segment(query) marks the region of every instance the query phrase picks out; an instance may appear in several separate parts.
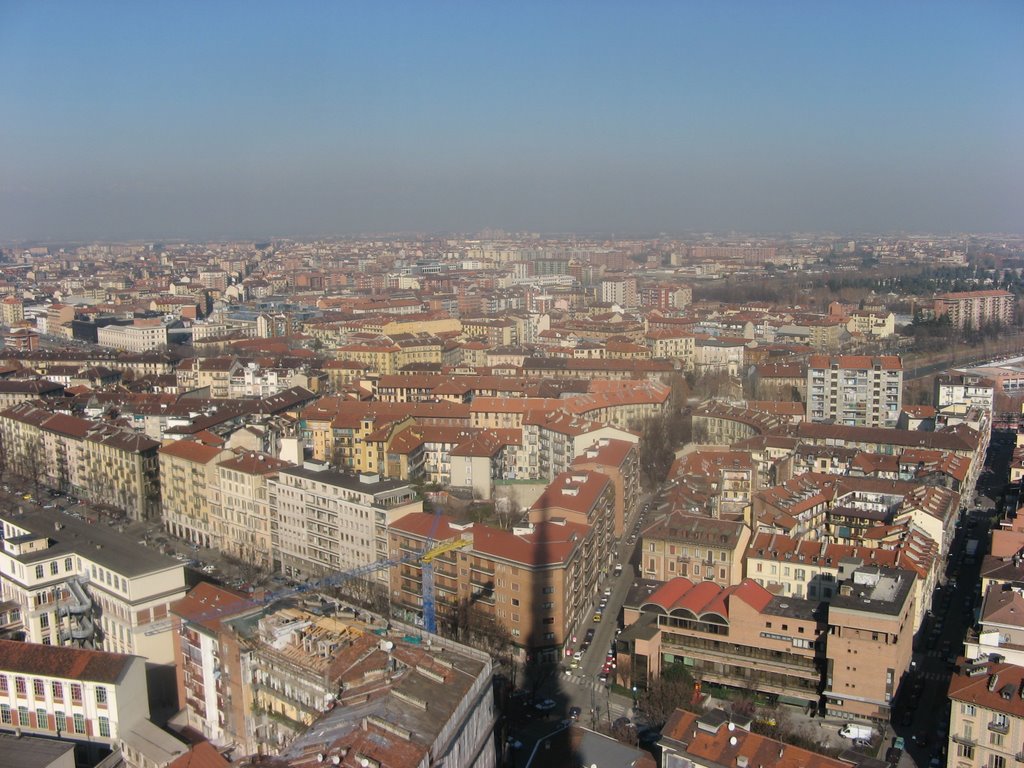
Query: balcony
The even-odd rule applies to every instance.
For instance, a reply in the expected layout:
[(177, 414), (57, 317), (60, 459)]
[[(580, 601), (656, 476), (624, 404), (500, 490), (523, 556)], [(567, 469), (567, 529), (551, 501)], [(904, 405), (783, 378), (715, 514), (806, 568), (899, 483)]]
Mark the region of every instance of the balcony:
[(967, 735), (953, 734), (951, 739), (956, 743), (971, 747), (976, 746), (977, 742), (972, 737)]
[(990, 731), (1004, 735), (1008, 734), (1009, 729), (1009, 725), (1007, 721), (999, 722), (1001, 721), (990, 721), (987, 726)]

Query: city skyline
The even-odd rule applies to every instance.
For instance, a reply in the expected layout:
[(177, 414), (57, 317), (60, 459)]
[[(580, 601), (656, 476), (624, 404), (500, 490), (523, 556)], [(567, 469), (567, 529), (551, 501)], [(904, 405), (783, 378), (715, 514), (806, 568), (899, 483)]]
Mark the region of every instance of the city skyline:
[(114, 4), (0, 4), (0, 100), (8, 117), (0, 127), (0, 240), (199, 239), (353, 235), (370, 232), (474, 232), (490, 227), (511, 231), (609, 233), (626, 236), (687, 231), (1021, 232), (1024, 154), (1021, 143), (1024, 7), (1012, 2), (915, 4), (648, 4), (638, 9), (615, 3), (541, 5), (390, 4), (377, 8), (311, 3), (296, 9), (232, 4), (161, 7)]

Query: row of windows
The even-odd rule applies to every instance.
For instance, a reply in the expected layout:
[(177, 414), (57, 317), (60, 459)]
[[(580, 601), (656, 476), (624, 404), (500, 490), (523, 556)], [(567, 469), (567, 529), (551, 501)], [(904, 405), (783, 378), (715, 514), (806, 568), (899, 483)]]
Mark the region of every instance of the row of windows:
[[(27, 707), (18, 707), (16, 714), (8, 704), (0, 704), (0, 723), (7, 725), (17, 725), (23, 727), (32, 727), (30, 712)], [(59, 733), (69, 733), (67, 713), (57, 711), (54, 715), (54, 729)], [(50, 730), (48, 712), (41, 708), (35, 710), (36, 718), (35, 728), (41, 730)], [(72, 717), (72, 726), (74, 734), (86, 734), (86, 719), (81, 713), (75, 713)], [(97, 721), (100, 736), (109, 738), (111, 734), (110, 722), (108, 717), (99, 717)]]
[[(83, 686), (79, 683), (72, 683), (68, 685), (70, 689), (70, 698), (72, 703), (80, 704), (83, 700)], [(15, 691), (18, 696), (27, 696), (28, 682), (27, 677), (17, 676), (13, 678)], [(60, 701), (64, 699), (65, 684), (57, 681), (51, 681), (50, 688), (53, 699)], [(32, 683), (33, 694), (35, 698), (44, 698), (46, 694), (46, 684), (44, 680), (33, 678)], [(108, 699), (108, 693), (105, 686), (95, 686), (95, 700), (98, 706), (106, 706)], [(9, 693), (9, 676), (0, 674), (0, 693)]]

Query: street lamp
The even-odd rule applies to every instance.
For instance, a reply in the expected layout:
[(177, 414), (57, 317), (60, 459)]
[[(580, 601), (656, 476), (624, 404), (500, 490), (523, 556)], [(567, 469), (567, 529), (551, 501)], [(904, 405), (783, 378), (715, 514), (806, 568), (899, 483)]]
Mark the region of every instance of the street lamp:
[(633, 706), (634, 716), (637, 706), (637, 686), (634, 684), (632, 687)]

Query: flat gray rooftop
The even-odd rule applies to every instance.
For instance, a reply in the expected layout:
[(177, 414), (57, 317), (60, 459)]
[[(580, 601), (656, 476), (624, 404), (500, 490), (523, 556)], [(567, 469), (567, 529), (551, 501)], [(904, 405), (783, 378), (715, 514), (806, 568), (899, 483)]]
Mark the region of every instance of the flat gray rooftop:
[(14, 558), (25, 564), (51, 559), (56, 556), (77, 554), (129, 578), (182, 566), (182, 563), (151, 548), (138, 544), (136, 539), (121, 533), (103, 522), (93, 524), (53, 510), (27, 510), (22, 513), (7, 511), (0, 513), (0, 519), (29, 530), (34, 534), (50, 541), (50, 548)]
[(62, 757), (66, 753), (74, 750), (74, 744), (70, 742), (26, 736), (17, 737), (8, 733), (0, 733), (0, 768), (46, 768)]

